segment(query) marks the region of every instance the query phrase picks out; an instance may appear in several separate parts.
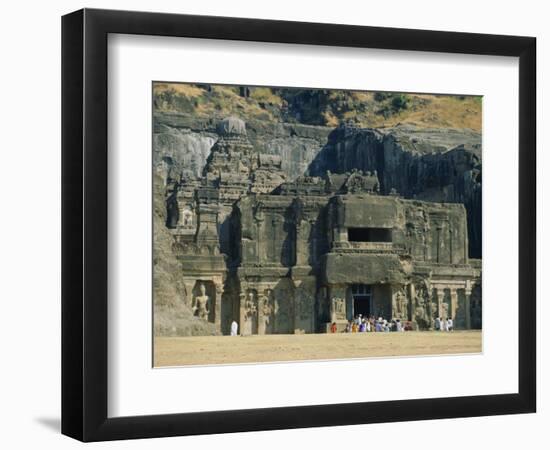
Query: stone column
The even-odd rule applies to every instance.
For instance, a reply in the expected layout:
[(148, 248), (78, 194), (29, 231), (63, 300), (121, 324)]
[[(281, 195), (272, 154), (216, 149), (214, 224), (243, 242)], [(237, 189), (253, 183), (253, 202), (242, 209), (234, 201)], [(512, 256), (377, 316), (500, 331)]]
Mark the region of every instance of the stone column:
[(224, 290), (222, 282), (215, 282), (215, 288), (214, 311), (214, 321), (217, 331), (221, 333), (221, 312), (222, 310), (221, 305), (223, 292)]
[(311, 225), (309, 221), (305, 220), (301, 220), (296, 222), (296, 240), (294, 244), (295, 250), (295, 265), (301, 266), (308, 265), (309, 261), (308, 241)]
[(465, 306), (464, 304), (465, 312), (465, 329), (471, 329), (471, 313), (470, 309), (471, 305), (471, 290), (469, 286), (465, 289)]
[(256, 262), (259, 263), (266, 257), (260, 253), (262, 253), (262, 248), (260, 236), (262, 235), (262, 225), (264, 221), (263, 215), (256, 217), (255, 218), (254, 222), (256, 226), (255, 247), (256, 258)]
[(267, 323), (270, 319), (271, 313), (271, 307), (269, 303), (269, 289), (265, 289), (262, 294), (258, 293), (258, 334), (262, 335), (266, 334), (267, 327)]
[(265, 318), (262, 312), (261, 307), (262, 306), (259, 306), (258, 315), (258, 321), (257, 334), (260, 335), (264, 335), (266, 330), (265, 323)]
[(244, 292), (240, 292), (239, 295), (239, 332), (241, 335), (244, 334), (245, 321), (246, 309), (246, 295)]
[(427, 303), (426, 305), (428, 317), (427, 322), (428, 320), (428, 328), (429, 330), (433, 330), (434, 324), (433, 311), (432, 307), (433, 293), (431, 286), (427, 286)]
[(409, 283), (408, 286), (407, 312), (407, 315), (406, 320), (413, 321), (415, 320), (414, 313), (414, 312), (416, 305), (416, 290), (414, 284), (415, 283)]
[(450, 313), (450, 317), (455, 321), (456, 321), (457, 301), (457, 292), (456, 288), (450, 288), (451, 309)]
[(436, 287), (435, 290), (436, 290), (437, 302), (437, 317), (442, 318), (442, 306), (444, 298), (444, 291), (441, 287)]

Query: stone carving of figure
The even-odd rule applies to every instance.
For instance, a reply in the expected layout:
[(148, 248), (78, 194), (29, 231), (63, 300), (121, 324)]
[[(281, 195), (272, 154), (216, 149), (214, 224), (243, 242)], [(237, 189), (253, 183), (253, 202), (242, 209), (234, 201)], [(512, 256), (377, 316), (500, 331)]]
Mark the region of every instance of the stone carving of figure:
[(417, 322), (420, 320), (425, 321), (427, 317), (426, 304), (426, 291), (424, 287), (420, 286), (416, 291), (415, 304), (414, 317)]
[(181, 226), (187, 228), (192, 227), (193, 225), (193, 213), (188, 209), (184, 209), (181, 214)]
[(261, 324), (260, 324), (263, 329), (263, 333), (266, 332), (270, 323), (273, 308), (271, 304), (270, 305), (269, 295), (263, 294), (259, 296), (259, 305), (261, 313)]
[(362, 190), (363, 186), (363, 180), (362, 176), (354, 172), (348, 180), (347, 183), (348, 187), (348, 191), (352, 193), (359, 192)]
[(429, 329), (432, 325), (433, 316), (437, 310), (436, 304), (431, 302), (429, 295), (429, 290), (425, 281), (416, 286), (415, 306), (413, 318), (421, 329)]
[(401, 304), (401, 310), (402, 316), (403, 318), (407, 318), (408, 314), (408, 300), (406, 294), (403, 292), (401, 292), (401, 296), (400, 300)]
[(196, 296), (194, 304), (195, 305), (194, 310), (194, 314), (200, 318), (204, 320), (208, 320), (209, 310), (209, 298), (206, 294), (206, 288), (203, 282), (199, 286), (200, 295)]
[(393, 316), (397, 318), (400, 318), (404, 317), (406, 308), (406, 297), (402, 289), (398, 290), (400, 291), (397, 291), (394, 297), (394, 301), (393, 308), (394, 313)]
[(335, 322), (339, 320), (345, 320), (345, 300), (341, 298), (333, 297), (331, 300), (331, 322)]
[(257, 311), (256, 305), (254, 301), (254, 294), (253, 292), (249, 292), (246, 302), (245, 306), (246, 312), (245, 316), (245, 320), (249, 320)]

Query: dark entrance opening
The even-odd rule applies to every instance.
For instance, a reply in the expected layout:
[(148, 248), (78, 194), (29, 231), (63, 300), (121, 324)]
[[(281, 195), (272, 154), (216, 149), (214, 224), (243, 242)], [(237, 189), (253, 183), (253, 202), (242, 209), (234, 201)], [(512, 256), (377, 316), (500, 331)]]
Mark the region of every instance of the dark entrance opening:
[(353, 315), (354, 317), (360, 314), (364, 317), (369, 317), (372, 313), (372, 294), (370, 285), (352, 285), (353, 309)]
[(370, 306), (370, 297), (364, 296), (354, 296), (354, 314), (355, 316), (360, 314), (364, 317), (370, 317), (371, 313)]
[(348, 228), (348, 240), (351, 242), (392, 242), (392, 228)]

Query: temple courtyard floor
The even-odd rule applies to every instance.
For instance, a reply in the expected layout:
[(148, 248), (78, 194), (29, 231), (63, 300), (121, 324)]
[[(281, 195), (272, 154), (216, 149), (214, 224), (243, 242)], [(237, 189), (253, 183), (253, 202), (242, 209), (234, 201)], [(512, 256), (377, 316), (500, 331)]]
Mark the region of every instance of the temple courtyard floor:
[(187, 337), (154, 337), (154, 367), (171, 366), (225, 364), (249, 363), (358, 358), (478, 353), (482, 352), (482, 334), (480, 330), (470, 331), (436, 332), (426, 331), (422, 332), (356, 333), (284, 335), (223, 336)]

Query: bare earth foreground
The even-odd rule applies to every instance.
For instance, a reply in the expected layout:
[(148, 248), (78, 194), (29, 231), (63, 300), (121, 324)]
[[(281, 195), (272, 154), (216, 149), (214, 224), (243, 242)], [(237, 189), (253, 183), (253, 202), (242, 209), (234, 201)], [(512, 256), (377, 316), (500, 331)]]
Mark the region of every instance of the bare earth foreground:
[(243, 337), (217, 336), (193, 337), (154, 337), (154, 367), (171, 366), (225, 364), (331, 359), (447, 354), (480, 353), (482, 349), (482, 331), (478, 331), (379, 333), (278, 335), (256, 335)]

